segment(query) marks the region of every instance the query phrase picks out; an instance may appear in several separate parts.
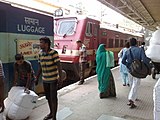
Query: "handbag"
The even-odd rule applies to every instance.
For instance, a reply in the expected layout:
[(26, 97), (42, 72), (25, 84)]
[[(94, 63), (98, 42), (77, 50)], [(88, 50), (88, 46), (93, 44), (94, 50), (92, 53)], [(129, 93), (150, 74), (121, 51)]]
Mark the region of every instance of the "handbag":
[(111, 51), (107, 51), (106, 54), (106, 67), (114, 67), (115, 63), (114, 65), (114, 53)]
[(137, 78), (146, 78), (146, 77), (149, 73), (149, 69), (145, 63), (141, 60), (135, 59), (133, 59), (133, 55), (131, 49), (129, 49), (132, 61), (132, 63), (131, 63), (129, 71), (131, 75)]

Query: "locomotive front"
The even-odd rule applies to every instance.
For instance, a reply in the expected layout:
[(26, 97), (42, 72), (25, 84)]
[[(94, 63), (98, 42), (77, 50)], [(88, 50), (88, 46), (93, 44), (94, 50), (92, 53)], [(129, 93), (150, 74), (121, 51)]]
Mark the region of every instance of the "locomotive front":
[(74, 18), (69, 18), (63, 19), (65, 18), (59, 18), (55, 19), (54, 24), (55, 22), (54, 33), (54, 49), (58, 51), (61, 61), (62, 66), (63, 68), (67, 73), (67, 79), (73, 80), (77, 80), (79, 79), (78, 68), (79, 53), (77, 47), (75, 40), (76, 36), (75, 32), (77, 27), (77, 18), (76, 18), (72, 17)]
[(79, 49), (76, 43), (77, 40), (81, 40), (84, 45), (86, 46), (87, 50), (87, 60), (85, 72), (85, 77), (91, 76), (90, 75), (94, 72), (92, 71), (93, 65), (95, 68), (95, 49), (97, 48), (98, 32), (98, 26), (99, 22), (93, 19), (88, 18), (84, 16), (68, 17), (69, 16), (65, 17), (55, 18), (54, 25), (54, 49), (56, 49), (58, 51), (61, 61), (63, 69), (67, 72), (67, 80), (74, 82), (78, 81), (79, 79)]

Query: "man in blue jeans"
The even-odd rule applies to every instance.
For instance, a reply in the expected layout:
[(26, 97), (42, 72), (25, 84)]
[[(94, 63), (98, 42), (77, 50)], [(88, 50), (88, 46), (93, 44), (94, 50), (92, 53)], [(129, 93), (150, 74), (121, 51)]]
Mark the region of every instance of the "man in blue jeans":
[[(149, 69), (149, 59), (147, 58), (143, 49), (137, 46), (137, 40), (135, 38), (131, 38), (130, 41), (130, 47), (128, 51), (127, 50), (122, 60), (122, 63), (127, 66), (127, 67), (130, 73), (130, 67), (133, 60), (134, 59), (142, 60), (148, 67)], [(130, 103), (126, 104), (130, 106), (130, 108), (134, 108), (136, 107), (135, 102), (135, 101), (137, 98), (138, 89), (140, 85), (141, 79), (133, 76), (129, 73), (128, 74), (128, 78), (130, 82), (131, 86), (131, 87), (128, 97), (129, 102)], [(132, 52), (133, 58), (132, 60), (131, 52)]]

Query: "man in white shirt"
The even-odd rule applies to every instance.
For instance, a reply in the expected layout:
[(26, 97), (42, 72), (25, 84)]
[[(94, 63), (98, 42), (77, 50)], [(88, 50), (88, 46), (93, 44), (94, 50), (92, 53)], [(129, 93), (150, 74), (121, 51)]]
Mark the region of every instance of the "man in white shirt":
[(78, 47), (79, 47), (79, 59), (80, 73), (80, 80), (78, 84), (78, 85), (82, 85), (84, 82), (84, 75), (86, 66), (87, 58), (86, 46), (83, 44), (81, 40), (77, 40), (76, 42)]

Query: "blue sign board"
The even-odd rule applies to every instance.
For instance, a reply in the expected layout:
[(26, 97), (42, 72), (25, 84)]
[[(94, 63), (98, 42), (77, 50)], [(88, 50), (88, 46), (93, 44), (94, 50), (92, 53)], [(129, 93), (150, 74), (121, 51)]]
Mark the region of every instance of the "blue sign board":
[(0, 32), (17, 33), (24, 34), (28, 34), (47, 35), (52, 36), (53, 34), (53, 17), (41, 14), (26, 10), (19, 8), (14, 7), (9, 4), (7, 4), (0, 2)]

